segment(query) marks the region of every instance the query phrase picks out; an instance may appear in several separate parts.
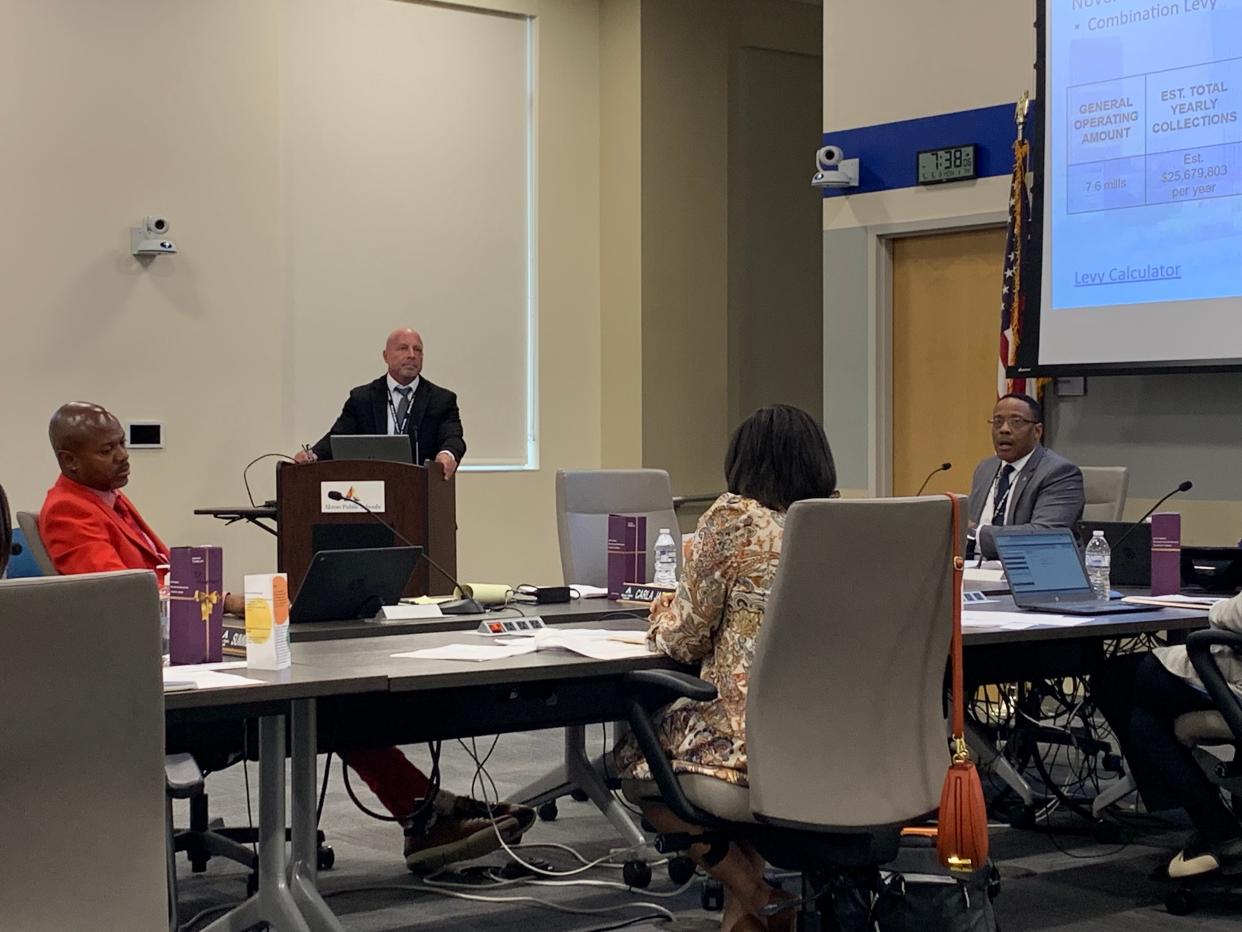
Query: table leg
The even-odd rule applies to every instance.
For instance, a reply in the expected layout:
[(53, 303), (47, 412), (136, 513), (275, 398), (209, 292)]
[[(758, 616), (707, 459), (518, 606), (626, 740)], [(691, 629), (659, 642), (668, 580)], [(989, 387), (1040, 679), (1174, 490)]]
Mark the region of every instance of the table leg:
[(291, 859), (289, 867), (289, 883), (293, 898), (313, 932), (343, 932), (343, 927), (316, 890), (318, 856), (317, 833), (317, 777), (316, 703), (314, 699), (293, 700), (291, 711)]
[(285, 720), (282, 715), (260, 717), (259, 726), (259, 756), (260, 780), (259, 803), (259, 886), (257, 893), (207, 927), (203, 932), (243, 932), (262, 922), (282, 932), (312, 932), (294, 900), (286, 878), (285, 813)]

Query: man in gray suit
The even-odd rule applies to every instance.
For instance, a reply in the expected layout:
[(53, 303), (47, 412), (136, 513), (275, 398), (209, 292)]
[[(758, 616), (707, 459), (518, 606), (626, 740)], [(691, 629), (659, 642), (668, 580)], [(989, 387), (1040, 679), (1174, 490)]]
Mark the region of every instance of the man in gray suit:
[(1043, 433), (1043, 409), (1036, 400), (1024, 394), (1013, 393), (1002, 396), (995, 405), (990, 421), (995, 455), (982, 461), (974, 472), (968, 505), (969, 518), (968, 555), (978, 552), (986, 559), (997, 559), (993, 529), (998, 526), (1033, 528), (1073, 527), (1081, 517), (1085, 502), (1082, 474), (1079, 468), (1064, 458), (1040, 445)]

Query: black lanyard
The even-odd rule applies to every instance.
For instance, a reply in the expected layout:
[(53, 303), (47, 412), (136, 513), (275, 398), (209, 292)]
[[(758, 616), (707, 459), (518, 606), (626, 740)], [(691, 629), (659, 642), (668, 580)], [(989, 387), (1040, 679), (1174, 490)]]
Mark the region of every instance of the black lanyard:
[(392, 415), (395, 435), (406, 434), (413, 403), (413, 393), (411, 393), (410, 400), (404, 419), (399, 421), (397, 414), (396, 407), (393, 401), (393, 391), (390, 390), (387, 395), (389, 411)]

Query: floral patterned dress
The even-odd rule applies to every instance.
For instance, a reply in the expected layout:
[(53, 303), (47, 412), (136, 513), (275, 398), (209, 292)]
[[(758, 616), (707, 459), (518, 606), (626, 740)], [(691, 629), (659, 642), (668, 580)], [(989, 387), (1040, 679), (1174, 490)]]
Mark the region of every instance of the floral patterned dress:
[[(683, 663), (700, 663), (699, 677), (717, 687), (718, 698), (707, 702), (680, 700), (664, 711), (656, 730), (676, 772), (708, 775), (738, 785), (747, 786), (745, 719), (748, 677), (767, 599), (779, 560), (785, 515), (748, 498), (726, 492), (701, 516), (673, 603), (651, 619), (648, 640), (653, 648)], [(616, 768), (624, 778), (651, 780), (648, 766), (631, 735), (626, 735), (615, 749)]]

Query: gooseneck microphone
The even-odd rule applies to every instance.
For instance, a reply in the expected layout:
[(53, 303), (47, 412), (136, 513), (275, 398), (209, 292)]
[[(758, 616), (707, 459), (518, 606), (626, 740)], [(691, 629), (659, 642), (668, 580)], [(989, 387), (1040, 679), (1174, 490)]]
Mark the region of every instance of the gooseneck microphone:
[(1142, 517), (1132, 524), (1112, 546), (1114, 550), (1140, 525), (1160, 507), (1166, 500), (1176, 494), (1188, 491), (1193, 488), (1193, 483), (1187, 480), (1180, 483), (1176, 488), (1169, 492), (1156, 502)]
[[(333, 490), (326, 493), (329, 499), (335, 501), (347, 501), (360, 507), (375, 520), (392, 532), (394, 536), (410, 547), (416, 546), (393, 526), (371, 510), (367, 505), (355, 497)], [(473, 598), (467, 597), (438, 604), (442, 614), (486, 614), (486, 609)], [(430, 557), (425, 548), (420, 548), (422, 552), (421, 556), (453, 584), (458, 591), (465, 595), (465, 590), (455, 577)]]
[(921, 496), (924, 490), (932, 478), (937, 474), (941, 472), (948, 471), (952, 468), (951, 462), (945, 462), (931, 471), (927, 476), (916, 493), (916, 497)]

